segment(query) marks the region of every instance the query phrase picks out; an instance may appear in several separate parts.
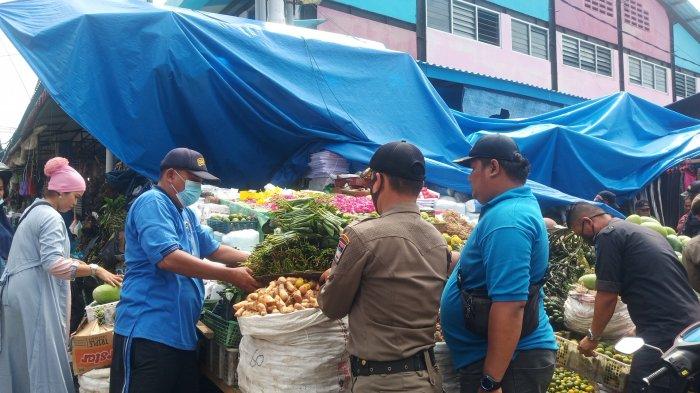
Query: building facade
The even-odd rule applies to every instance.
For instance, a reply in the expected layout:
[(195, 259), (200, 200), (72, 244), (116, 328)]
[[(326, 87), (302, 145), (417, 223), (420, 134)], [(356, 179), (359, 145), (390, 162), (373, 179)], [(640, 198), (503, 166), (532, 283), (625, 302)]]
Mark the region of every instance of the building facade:
[[(504, 92), (485, 83), (479, 86), (464, 83), (460, 103), (451, 106), (469, 113), (487, 116), (494, 108), (476, 108), (476, 104), (487, 98), (492, 101), (502, 102), (510, 108), (528, 107), (510, 114), (521, 117), (565, 106), (572, 96), (581, 99), (596, 98), (620, 91), (626, 91), (660, 105), (666, 105), (696, 93), (700, 69), (700, 36), (697, 24), (700, 13), (688, 17), (676, 11), (679, 0), (365, 0), (325, 0), (317, 4), (304, 5), (298, 13), (301, 18), (321, 20), (316, 29), (382, 42), (388, 49), (406, 52), (431, 68), (444, 68), (529, 87), (538, 87), (542, 92), (526, 96), (517, 92)], [(249, 17), (255, 1), (209, 0), (231, 10), (236, 6), (237, 15)], [(206, 0), (170, 0), (181, 6), (188, 6), (187, 2), (206, 3)]]

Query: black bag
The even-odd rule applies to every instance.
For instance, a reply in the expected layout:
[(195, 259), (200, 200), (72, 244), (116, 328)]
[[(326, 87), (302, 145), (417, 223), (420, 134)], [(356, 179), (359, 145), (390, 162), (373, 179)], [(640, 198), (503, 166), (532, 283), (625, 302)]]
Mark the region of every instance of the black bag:
[[(461, 271), (458, 271), (458, 286), (460, 292), (466, 329), (471, 332), (485, 338), (488, 336), (488, 329), (490, 312), (492, 301), (485, 288), (469, 289), (463, 289)], [(520, 337), (523, 338), (535, 331), (539, 325), (539, 312), (540, 290), (549, 278), (549, 270), (548, 268), (543, 277), (540, 281), (529, 286), (527, 299), (524, 311), (522, 329)]]

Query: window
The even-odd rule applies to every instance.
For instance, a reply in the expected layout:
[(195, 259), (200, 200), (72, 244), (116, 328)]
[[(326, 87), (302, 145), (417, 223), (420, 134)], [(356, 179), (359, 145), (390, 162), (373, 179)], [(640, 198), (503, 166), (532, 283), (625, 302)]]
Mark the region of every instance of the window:
[(450, 0), (427, 0), (427, 26), (433, 28), (444, 31), (450, 32)]
[(590, 9), (603, 15), (607, 15), (609, 17), (613, 17), (613, 9), (614, 5), (612, 0), (584, 0), (584, 7)]
[(692, 75), (680, 72), (676, 72), (675, 77), (675, 92), (678, 99), (686, 98), (696, 93), (696, 77)]
[(623, 7), (623, 19), (624, 23), (646, 31), (650, 31), (650, 26), (649, 11), (644, 8), (642, 1), (632, 0), (624, 0)]
[(630, 56), (628, 63), (629, 81), (631, 83), (654, 89), (660, 91), (667, 92), (667, 68), (662, 66), (658, 65)]
[(548, 33), (546, 29), (538, 27), (534, 25), (512, 19), (511, 25), (512, 29), (512, 49), (515, 51), (526, 54), (545, 59), (548, 59)]
[(453, 0), (452, 5), (452, 33), (497, 46), (500, 45), (500, 18), (499, 14), (477, 6), (462, 0)]
[(585, 70), (607, 76), (612, 76), (612, 57), (611, 50), (605, 47), (582, 40), (569, 36), (563, 34), (562, 41), (563, 64), (579, 68)]

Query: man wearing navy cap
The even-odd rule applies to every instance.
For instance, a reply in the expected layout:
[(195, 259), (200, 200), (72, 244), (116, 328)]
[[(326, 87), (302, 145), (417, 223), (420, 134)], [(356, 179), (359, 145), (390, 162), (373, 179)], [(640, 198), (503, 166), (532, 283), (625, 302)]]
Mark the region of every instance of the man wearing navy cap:
[(332, 267), (322, 278), (328, 280), (321, 290), (318, 301), (322, 310), (329, 318), (341, 318), (349, 314), (349, 351), (351, 355), (352, 392), (404, 391), (409, 392), (442, 392), (442, 381), (436, 367), (433, 350), (436, 319), (440, 296), (448, 272), (450, 257), (446, 244), (439, 231), (421, 218), (416, 201), (425, 179), (425, 164), (423, 154), (413, 145), (402, 141), (385, 144), (378, 149), (370, 160), (371, 192), (374, 205), (381, 217), (366, 220), (347, 227), (342, 235)]
[[(209, 233), (204, 231), (189, 206), (199, 200), (202, 182), (219, 181), (208, 172), (204, 158), (200, 153), (186, 148), (177, 148), (169, 152), (161, 163), (161, 173), (158, 185), (135, 200), (127, 216), (125, 231), (126, 245), (125, 260), (126, 270), (120, 301), (117, 307), (111, 371), (110, 392), (197, 392), (199, 381), (196, 351), (197, 337), (196, 324), (202, 309), (204, 297), (203, 278), (229, 282), (248, 292), (255, 290), (260, 285), (251, 275), (251, 270), (237, 266), (247, 258), (249, 254), (218, 243)], [(203, 258), (221, 262), (228, 266), (201, 260)]]
[(531, 167), (528, 160), (522, 156), (515, 142), (505, 135), (492, 134), (483, 137), (474, 145), (468, 156), (454, 162), (471, 168), (470, 181), (474, 198), (483, 205), (479, 222), (471, 234), (458, 262), (447, 283), (442, 296), (440, 317), (444, 336), (452, 355), (454, 368), (460, 371), (461, 393), (494, 392), (545, 392), (552, 378), (555, 362), (556, 340), (544, 309), (542, 287), (546, 276), (549, 246), (547, 232), (539, 206), (529, 187), (524, 186)]

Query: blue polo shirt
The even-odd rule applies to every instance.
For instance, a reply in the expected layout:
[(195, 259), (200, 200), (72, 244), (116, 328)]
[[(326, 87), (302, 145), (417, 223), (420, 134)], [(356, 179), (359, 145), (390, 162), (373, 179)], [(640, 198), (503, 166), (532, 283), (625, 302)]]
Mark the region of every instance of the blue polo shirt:
[(196, 323), (201, 312), (204, 298), (204, 286), (202, 279), (183, 276), (159, 268), (158, 264), (167, 255), (179, 249), (199, 258), (209, 256), (219, 248), (219, 243), (208, 233), (202, 229), (193, 211), (189, 208), (179, 209), (166, 193), (157, 187), (141, 195), (133, 204), (128, 213), (125, 230), (125, 277), (117, 310), (115, 332), (122, 336), (152, 340), (182, 350), (195, 350), (197, 343)]
[[(465, 326), (459, 289), (457, 283), (457, 272), (461, 270), (464, 286), (469, 289), (486, 288), (493, 302), (526, 301), (530, 284), (542, 280), (547, 268), (549, 247), (547, 232), (539, 206), (529, 187), (518, 187), (501, 194), (482, 207), (480, 221), (473, 231), (461, 255), (460, 261), (448, 280), (441, 301), (440, 321), (446, 342), (451, 352), (455, 370), (486, 358), (487, 340), (468, 331)], [(520, 340), (516, 350), (542, 349), (557, 350), (556, 341), (541, 299), (539, 326), (534, 332)]]

